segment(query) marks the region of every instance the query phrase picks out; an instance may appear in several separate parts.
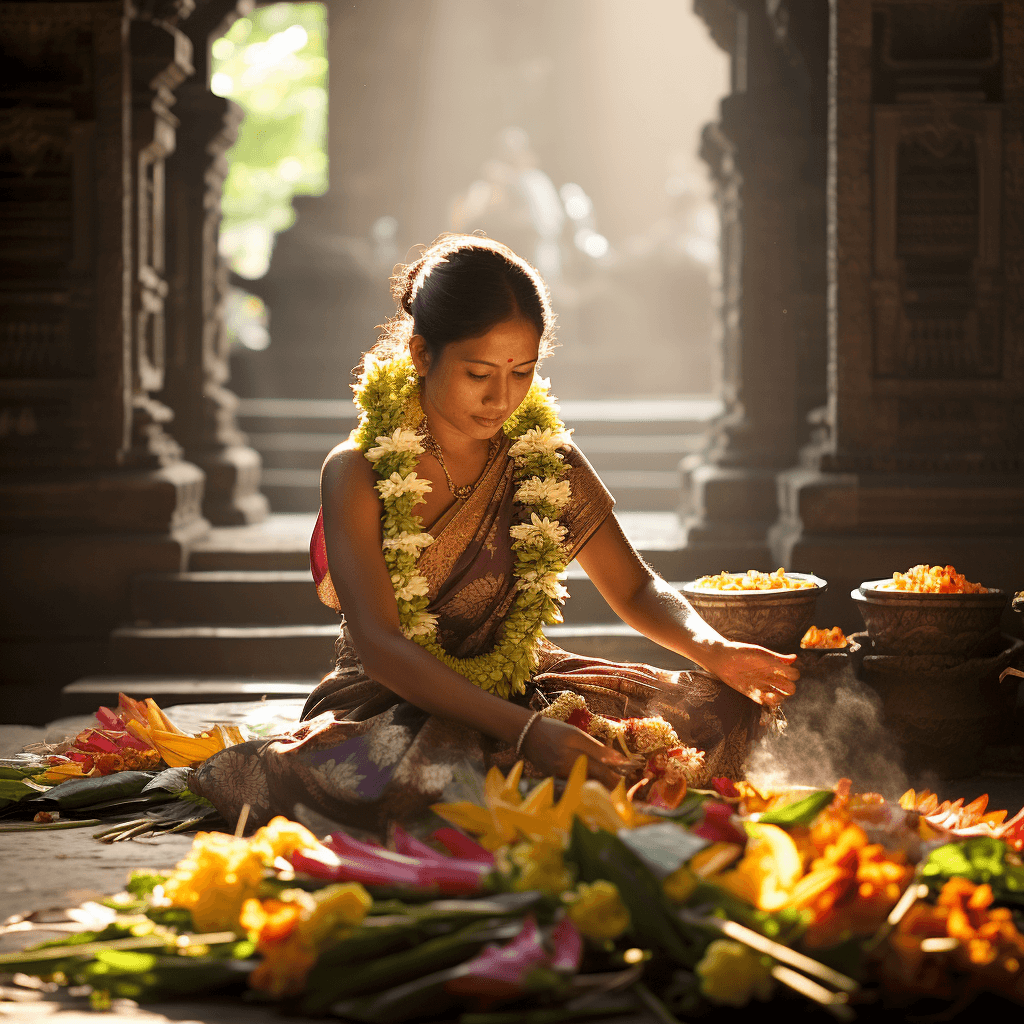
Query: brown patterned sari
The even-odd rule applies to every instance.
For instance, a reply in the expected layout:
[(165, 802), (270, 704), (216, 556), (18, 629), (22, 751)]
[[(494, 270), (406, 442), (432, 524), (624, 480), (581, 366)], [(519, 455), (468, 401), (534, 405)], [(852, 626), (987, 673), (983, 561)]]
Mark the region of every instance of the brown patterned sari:
[[(211, 800), (230, 823), (248, 803), (252, 828), (282, 813), (315, 827), (326, 820), (373, 832), (383, 833), (389, 820), (416, 818), (443, 795), (463, 767), (482, 773), (491, 763), (508, 768), (514, 758), (511, 749), (462, 724), (426, 714), (362, 672), (342, 618), (336, 666), (309, 695), (300, 723), (284, 734), (235, 746), (209, 758), (193, 774), (191, 790)], [(592, 711), (620, 717), (663, 716), (674, 726), (683, 741), (706, 751), (706, 776), (739, 776), (748, 746), (760, 729), (761, 707), (701, 671), (675, 672), (641, 664), (623, 664), (573, 655), (544, 640), (537, 672), (521, 703), (541, 708), (558, 692), (571, 689), (584, 695)], [(456, 502), (430, 530), (436, 541), (423, 551), (418, 565), (429, 583), (429, 610), (438, 615), (438, 640), (451, 654), (465, 658), (490, 651), (516, 595), (508, 530), (517, 514), (508, 439), (497, 450), (469, 499)], [(614, 501), (580, 451), (573, 446), (566, 455), (572, 499), (560, 517), (568, 530), (566, 545), (573, 558), (611, 511)], [(321, 601), (341, 612), (327, 567), (321, 519), (311, 544), (311, 559)]]

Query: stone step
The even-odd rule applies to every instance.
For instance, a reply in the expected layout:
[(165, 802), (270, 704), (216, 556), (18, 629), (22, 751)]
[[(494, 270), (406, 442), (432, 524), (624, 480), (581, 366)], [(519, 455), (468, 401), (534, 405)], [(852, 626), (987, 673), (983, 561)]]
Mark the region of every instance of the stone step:
[[(706, 394), (650, 398), (564, 401), (560, 403), (560, 411), (565, 422), (582, 436), (593, 434), (682, 434), (704, 429), (722, 410), (721, 399)], [(286, 399), (278, 398), (248, 398), (240, 400), (238, 414), (243, 429), (257, 433), (285, 431), (290, 432), (331, 434), (341, 440), (356, 424), (356, 408), (351, 400)]]
[[(191, 549), (186, 568), (190, 571), (309, 571), (309, 540), (315, 521), (315, 513), (294, 514), (273, 514), (263, 523), (247, 526), (214, 528)], [(725, 570), (740, 571), (750, 568), (773, 569), (777, 566), (753, 562), (749, 547), (739, 545), (720, 545), (708, 551), (683, 547), (679, 519), (672, 511), (639, 512), (616, 509), (623, 531), (647, 563), (664, 578), (674, 580), (690, 580), (701, 575)]]
[[(109, 661), (110, 677), (164, 676), (217, 681), (217, 677), (254, 680), (275, 679), (320, 678), (334, 666), (334, 642), (338, 634), (337, 625), (281, 626), (191, 626), (163, 627), (120, 626), (112, 635)], [(685, 668), (685, 659), (660, 647), (621, 622), (550, 626), (545, 631), (553, 643), (574, 653), (626, 662), (644, 662), (667, 668)]]
[(319, 682), (319, 678), (274, 679), (242, 678), (236, 676), (208, 677), (157, 675), (113, 675), (85, 677), (65, 686), (62, 691), (60, 711), (62, 715), (92, 714), (101, 706), (117, 706), (119, 692), (138, 699), (151, 697), (165, 710), (179, 703), (199, 704), (262, 700), (304, 699)]
[[(615, 498), (619, 508), (632, 511), (673, 511), (678, 507), (680, 500), (680, 476), (675, 468), (666, 470), (632, 469), (611, 469), (599, 470), (601, 478)], [(320, 503), (319, 482), (319, 469), (281, 468), (265, 468), (262, 474), (261, 488), (275, 511), (287, 513), (315, 512)]]
[[(285, 625), (336, 625), (338, 614), (318, 601), (309, 570), (266, 571), (260, 570), (246, 571), (230, 570), (139, 575), (133, 580), (130, 605), (132, 625), (139, 627), (203, 624), (212, 626)], [(566, 583), (571, 596), (564, 606), (566, 624), (616, 623), (620, 621), (592, 582), (578, 566), (573, 566)]]
[(333, 668), (335, 658), (334, 644), (339, 632), (336, 624), (242, 626), (183, 625), (164, 627), (121, 626), (112, 633), (108, 663), (111, 675), (149, 675), (162, 674), (203, 678), (214, 676), (265, 678), (320, 678)]
[(186, 567), (189, 571), (235, 571), (246, 570), (279, 571), (309, 571), (309, 543), (316, 519), (316, 509), (300, 514), (273, 514), (263, 522), (247, 526), (215, 527), (191, 548)]
[(214, 625), (292, 625), (337, 623), (337, 613), (321, 604), (317, 597), (310, 572), (307, 568), (303, 570), (255, 571), (222, 571), (146, 574), (135, 577), (132, 582), (130, 607), (132, 620), (137, 626), (198, 623)]
[[(573, 438), (598, 472), (602, 474), (610, 470), (634, 470), (675, 471), (681, 459), (695, 451), (703, 442), (703, 433), (642, 434), (604, 434), (584, 435), (577, 431)], [(262, 482), (276, 481), (276, 474), (285, 471), (316, 472), (316, 477), (295, 478), (303, 486), (318, 485), (320, 468), (327, 454), (343, 437), (330, 434), (283, 432), (249, 432), (249, 443), (260, 452), (264, 469)], [(678, 476), (672, 486), (679, 488)], [(279, 479), (283, 482), (288, 479), (283, 475)]]

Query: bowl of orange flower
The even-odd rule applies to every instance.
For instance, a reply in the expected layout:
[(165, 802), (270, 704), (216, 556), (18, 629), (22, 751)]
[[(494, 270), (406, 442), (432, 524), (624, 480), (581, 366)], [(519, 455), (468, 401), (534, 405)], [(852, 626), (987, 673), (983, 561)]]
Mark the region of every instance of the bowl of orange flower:
[(968, 580), (952, 566), (917, 565), (903, 573), (897, 572), (890, 578), (866, 582), (850, 593), (860, 610), (876, 653), (908, 655), (921, 654), (941, 654), (971, 657), (999, 636), (999, 623), (1007, 598), (1005, 593)]
[(682, 586), (681, 591), (700, 616), (727, 639), (758, 644), (784, 652), (796, 651), (801, 638), (813, 621), (817, 596), (827, 586), (826, 581), (808, 573), (788, 572), (781, 568), (771, 573), (749, 570), (743, 573), (724, 572), (699, 578)]

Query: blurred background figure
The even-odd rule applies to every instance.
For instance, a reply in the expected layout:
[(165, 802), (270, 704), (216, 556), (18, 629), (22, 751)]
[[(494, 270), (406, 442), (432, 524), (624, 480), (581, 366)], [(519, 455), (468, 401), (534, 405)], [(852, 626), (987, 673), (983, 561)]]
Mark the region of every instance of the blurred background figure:
[(387, 276), (411, 247), (447, 230), (484, 231), (528, 257), (546, 277), (559, 315), (561, 349), (550, 367), (563, 399), (708, 394), (716, 384), (712, 328), (717, 260), (717, 227), (707, 174), (697, 155), (700, 130), (728, 88), (728, 60), (688, 5), (674, 0), (527, 0), (512, 7), (500, 0), (357, 0), (353, 3), (285, 3), (262, 5), (214, 45), (214, 90), (239, 102), (248, 114), (231, 154), (221, 241), (236, 287), (228, 312), (234, 338), (233, 387), (245, 398), (348, 399), (349, 372), (390, 309)]

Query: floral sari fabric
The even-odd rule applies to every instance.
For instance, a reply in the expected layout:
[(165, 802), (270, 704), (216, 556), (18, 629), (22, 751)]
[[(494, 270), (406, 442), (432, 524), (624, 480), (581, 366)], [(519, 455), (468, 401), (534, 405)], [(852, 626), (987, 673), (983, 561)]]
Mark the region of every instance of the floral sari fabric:
[[(193, 773), (191, 789), (212, 801), (230, 823), (249, 804), (249, 827), (260, 826), (276, 814), (286, 814), (316, 830), (334, 822), (381, 835), (390, 821), (415, 819), (469, 773), (482, 773), (492, 764), (509, 767), (514, 751), (467, 726), (424, 713), (363, 673), (342, 617), (335, 667), (309, 695), (300, 723), (283, 734), (234, 746), (211, 757)], [(515, 700), (539, 709), (565, 689), (581, 693), (594, 712), (621, 717), (663, 716), (673, 725), (683, 741), (706, 751), (706, 775), (739, 775), (747, 748), (760, 729), (761, 707), (701, 671), (675, 672), (641, 664), (624, 664), (569, 654), (545, 640), (539, 652), (539, 666), (527, 693)], [(509, 531), (516, 514), (509, 442), (504, 439), (468, 500), (456, 502), (430, 530), (435, 542), (425, 549), (418, 564), (429, 585), (429, 610), (438, 615), (438, 641), (454, 656), (469, 657), (490, 651), (516, 595)], [(573, 499), (559, 517), (568, 530), (566, 545), (573, 558), (611, 511), (613, 500), (578, 448), (565, 453)], [(311, 542), (311, 565), (320, 600), (342, 613), (327, 566), (321, 514)]]

